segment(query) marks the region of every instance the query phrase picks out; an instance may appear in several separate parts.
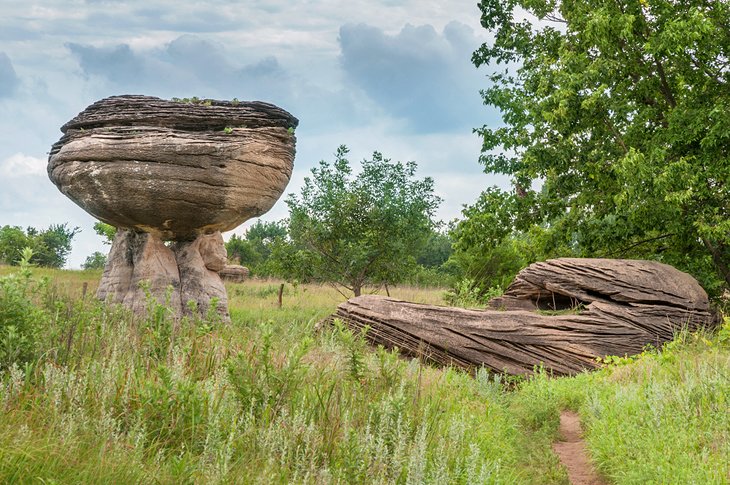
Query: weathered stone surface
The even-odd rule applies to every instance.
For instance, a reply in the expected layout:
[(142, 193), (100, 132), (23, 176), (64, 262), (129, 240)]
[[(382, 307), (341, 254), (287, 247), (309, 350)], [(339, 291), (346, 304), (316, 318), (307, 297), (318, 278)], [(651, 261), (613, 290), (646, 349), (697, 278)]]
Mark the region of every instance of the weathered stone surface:
[(147, 96), (115, 96), (94, 103), (63, 127), (64, 136), (51, 148), (48, 167), (49, 176), (62, 192), (94, 216), (114, 226), (153, 233), (167, 240), (191, 239), (201, 234), (230, 230), (252, 217), (258, 216), (269, 210), (280, 196), (290, 179), (295, 151), (294, 129), (298, 122), (292, 115), (274, 105), (258, 102), (207, 101), (197, 104), (175, 102)]
[(249, 275), (249, 269), (246, 267), (238, 265), (226, 265), (219, 273), (219, 275), (223, 281), (227, 281), (236, 283), (240, 283), (244, 281)]
[[(493, 306), (509, 310), (475, 310), (414, 304), (376, 296), (360, 296), (340, 305), (332, 318), (339, 318), (353, 328), (370, 327), (367, 336), (374, 343), (400, 348), (406, 354), (419, 355), (434, 363), (469, 368), (484, 366), (494, 371), (512, 374), (530, 374), (535, 366), (542, 365), (556, 374), (573, 374), (596, 366), (598, 357), (639, 353), (648, 344), (657, 346), (671, 339), (679, 329), (693, 330), (713, 322), (706, 293), (693, 278), (667, 265), (646, 261), (597, 260), (585, 259), (558, 259), (532, 265), (521, 272), (502, 297), (492, 302)], [(548, 314), (524, 310), (523, 308), (561, 310), (568, 312)]]
[(670, 266), (656, 261), (604, 259), (561, 258), (533, 264), (518, 274), (503, 296), (489, 302), (492, 307), (510, 309), (517, 305), (523, 310), (526, 305), (535, 309), (558, 310), (598, 301), (620, 304), (653, 304), (702, 311), (709, 311), (709, 301), (706, 293), (693, 277)]
[[(60, 190), (89, 213), (119, 229), (97, 294), (100, 299), (124, 304), (141, 315), (147, 307), (146, 293), (139, 283), (148, 281), (147, 291), (161, 303), (168, 304), (177, 315), (188, 314), (190, 300), (202, 315), (207, 313), (212, 300), (218, 300), (216, 311), (224, 318), (228, 318), (226, 290), (218, 274), (226, 266), (226, 252), (220, 232), (232, 229), (249, 219), (267, 212), (280, 196), (291, 177), (295, 152), (294, 131), (299, 121), (282, 109), (268, 103), (204, 100), (195, 103), (168, 101), (153, 97), (125, 95), (106, 98), (91, 105), (61, 128), (64, 136), (50, 149), (48, 175)], [(164, 240), (175, 242), (166, 247)]]
[(198, 312), (204, 315), (208, 312), (212, 299), (217, 299), (217, 311), (223, 318), (228, 319), (227, 295), (226, 290), (217, 272), (225, 266), (226, 260), (226, 253), (222, 235), (218, 232), (212, 235), (201, 235), (193, 241), (176, 242), (173, 247), (179, 270), (181, 285), (180, 290), (182, 302), (186, 305), (182, 310), (184, 314), (190, 314), (190, 309), (186, 303), (190, 301), (195, 302)]
[(177, 316), (190, 315), (189, 302), (193, 301), (200, 314), (206, 314), (214, 297), (218, 302), (216, 310), (224, 319), (228, 319), (227, 294), (217, 271), (225, 266), (226, 258), (225, 248), (221, 234), (217, 232), (211, 235), (202, 235), (191, 241), (177, 242), (168, 247), (154, 234), (120, 229), (115, 238), (97, 294), (97, 298), (114, 303), (122, 303), (138, 314), (143, 314), (147, 307), (147, 292), (160, 303), (168, 306)]
[(148, 304), (146, 291), (160, 303), (169, 305), (176, 312), (181, 308), (180, 277), (175, 255), (160, 239), (148, 233), (119, 229), (115, 237), (97, 293), (99, 299), (116, 303), (121, 303), (130, 308), (137, 314), (144, 314)]

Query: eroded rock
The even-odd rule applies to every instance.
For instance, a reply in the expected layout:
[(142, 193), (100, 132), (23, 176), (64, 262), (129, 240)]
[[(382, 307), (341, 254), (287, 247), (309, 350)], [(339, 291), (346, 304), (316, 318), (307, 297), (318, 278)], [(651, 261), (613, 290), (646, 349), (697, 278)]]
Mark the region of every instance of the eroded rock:
[(176, 312), (182, 310), (180, 289), (181, 284), (177, 261), (174, 252), (157, 237), (148, 233), (121, 229), (117, 231), (97, 293), (98, 299), (126, 305), (138, 314), (143, 314), (148, 306), (148, 298), (154, 298), (158, 303), (166, 305)]
[(228, 319), (227, 293), (217, 272), (225, 266), (226, 258), (225, 248), (221, 234), (202, 235), (191, 241), (180, 241), (168, 246), (154, 234), (122, 229), (117, 232), (97, 294), (97, 298), (114, 303), (121, 303), (131, 308), (135, 313), (142, 314), (146, 311), (150, 298), (154, 298), (158, 303), (165, 305), (178, 315), (191, 315), (193, 307), (201, 314), (207, 314), (212, 300), (217, 301), (216, 312), (224, 319)]
[(441, 365), (454, 365), (472, 369), (483, 365), (493, 371), (519, 375), (532, 373), (535, 366), (541, 365), (556, 374), (571, 374), (596, 367), (600, 357), (640, 353), (648, 345), (659, 346), (684, 329), (692, 331), (714, 322), (706, 293), (692, 277), (664, 264), (648, 261), (565, 258), (534, 264), (520, 272), (503, 296), (491, 302), (493, 310), (476, 310), (415, 304), (371, 295), (354, 298), (340, 305), (331, 319), (339, 318), (352, 328), (368, 328), (367, 339), (390, 348), (398, 347), (403, 353), (420, 357)]
[(147, 306), (147, 293), (179, 315), (189, 312), (189, 301), (201, 314), (207, 312), (212, 300), (218, 301), (216, 311), (226, 319), (228, 314), (225, 288), (218, 274), (226, 266), (226, 255), (220, 231), (230, 230), (252, 217), (259, 216), (270, 209), (282, 193), (290, 178), (295, 152), (294, 130), (299, 121), (282, 109), (268, 103), (204, 100), (195, 103), (167, 101), (152, 96), (112, 96), (94, 103), (62, 127), (63, 136), (51, 149), (48, 165), (48, 176), (64, 194), (95, 217), (119, 228), (98, 292), (98, 298), (124, 304), (141, 314)]
[[(192, 241), (177, 242), (173, 247), (180, 274), (180, 292), (183, 303), (193, 301), (198, 311), (202, 314), (207, 314), (213, 298), (217, 301), (217, 312), (226, 319), (228, 318), (227, 295), (226, 290), (218, 273), (226, 264), (226, 252), (221, 233), (217, 232), (211, 235), (202, 235)], [(186, 305), (182, 312), (189, 315), (191, 309)]]
[(706, 292), (692, 276), (666, 264), (654, 261), (609, 259), (560, 258), (532, 264), (518, 274), (502, 296), (491, 301), (490, 307), (512, 309), (516, 305), (521, 309), (561, 310), (595, 302), (604, 302), (624, 305), (641, 304), (681, 308), (694, 311), (709, 311), (709, 302)]
[(201, 234), (231, 230), (250, 218), (259, 216), (270, 209), (282, 193), (290, 178), (295, 152), (294, 130), (298, 122), (292, 115), (274, 105), (258, 102), (233, 102), (208, 100), (197, 104), (175, 102), (147, 96), (115, 96), (94, 103), (62, 127), (64, 135), (51, 149), (48, 167), (49, 176), (62, 192), (95, 217), (114, 226), (153, 233), (165, 240), (191, 239)]
[(219, 275), (223, 281), (228, 281), (236, 283), (240, 283), (244, 281), (249, 275), (249, 268), (239, 265), (226, 265), (219, 273)]

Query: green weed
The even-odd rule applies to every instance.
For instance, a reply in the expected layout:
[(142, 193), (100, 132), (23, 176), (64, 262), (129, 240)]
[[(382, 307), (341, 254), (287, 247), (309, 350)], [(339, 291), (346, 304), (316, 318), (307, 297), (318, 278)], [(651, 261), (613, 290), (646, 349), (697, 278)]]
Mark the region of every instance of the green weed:
[[(95, 275), (29, 268), (3, 270), (0, 314), (28, 320), (30, 345), (7, 344), (7, 349), (28, 349), (9, 356), (0, 372), (0, 482), (89, 483), (567, 483), (567, 478), (552, 450), (561, 409), (576, 409), (582, 418), (590, 454), (601, 472), (614, 483), (728, 483), (730, 447), (730, 378), (730, 321), (716, 334), (686, 334), (660, 349), (647, 349), (641, 356), (605, 358), (600, 371), (557, 379), (541, 368), (530, 378), (507, 378), (479, 370), (474, 377), (454, 369), (435, 369), (387, 350), (368, 348), (362, 335), (337, 325), (320, 328), (316, 324), (343, 300), (331, 289), (311, 285), (287, 286), (281, 309), (276, 302), (279, 282), (252, 282), (228, 286), (232, 322), (223, 324), (215, 314), (175, 321), (164, 303), (150, 298), (147, 318), (136, 318), (123, 308), (103, 305), (82, 293), (93, 291)], [(398, 297), (439, 304), (440, 292), (397, 287)]]

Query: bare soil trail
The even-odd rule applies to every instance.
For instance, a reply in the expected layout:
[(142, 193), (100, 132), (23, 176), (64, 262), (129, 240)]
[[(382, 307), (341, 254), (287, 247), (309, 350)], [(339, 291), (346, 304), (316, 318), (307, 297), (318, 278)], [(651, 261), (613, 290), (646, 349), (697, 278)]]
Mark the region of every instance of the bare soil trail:
[(562, 411), (560, 418), (560, 441), (553, 443), (553, 449), (566, 469), (568, 474), (569, 480), (572, 485), (607, 485), (608, 483), (598, 475), (589, 459), (586, 449), (586, 445), (582, 438), (582, 432), (578, 415), (571, 411)]

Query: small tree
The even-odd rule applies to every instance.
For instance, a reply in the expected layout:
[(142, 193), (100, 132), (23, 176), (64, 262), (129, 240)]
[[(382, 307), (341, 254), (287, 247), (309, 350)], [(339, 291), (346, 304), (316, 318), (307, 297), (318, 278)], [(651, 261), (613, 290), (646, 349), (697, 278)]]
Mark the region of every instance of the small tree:
[(244, 237), (234, 234), (225, 245), (228, 258), (232, 260), (237, 260), (239, 264), (246, 266), (250, 268), (259, 264), (261, 260), (261, 255), (256, 250), (251, 242)]
[(25, 232), (21, 227), (11, 226), (4, 226), (0, 231), (0, 261), (13, 265), (19, 265), (22, 250), (27, 247), (32, 249), (32, 257), (29, 262), (40, 266), (59, 268), (65, 265), (67, 257), (71, 250), (71, 243), (75, 235), (81, 230), (77, 227), (69, 229), (67, 223), (62, 224), (53, 224), (46, 229), (41, 231), (29, 226)]
[(9, 226), (7, 225), (0, 228), (0, 262), (10, 265), (18, 265), (22, 257), (22, 249), (34, 246), (31, 240), (22, 228), (15, 226)]
[(429, 235), (425, 244), (421, 249), (416, 256), (417, 263), (422, 266), (428, 268), (438, 268), (444, 265), (449, 259), (453, 252), (451, 237), (447, 233), (437, 230), (433, 230)]
[(87, 257), (83, 265), (83, 270), (91, 270), (102, 269), (105, 267), (107, 260), (107, 256), (99, 251), (96, 251)]
[(62, 224), (52, 224), (48, 229), (32, 234), (32, 228), (28, 228), (28, 234), (34, 238), (34, 242), (33, 249), (34, 253), (31, 262), (40, 266), (55, 268), (60, 268), (64, 266), (71, 249), (71, 243), (76, 234), (80, 232), (80, 228), (76, 227), (72, 229), (68, 229), (68, 223)]
[(285, 239), (287, 235), (287, 229), (284, 221), (265, 222), (258, 220), (249, 228), (243, 237), (234, 234), (226, 244), (226, 250), (229, 258), (237, 259), (241, 265), (247, 266), (251, 270), (257, 274), (266, 273), (266, 264), (272, 251), (273, 246), (275, 241), (279, 239)]
[(393, 162), (375, 151), (371, 160), (362, 161), (362, 171), (355, 177), (346, 156), (349, 150), (344, 146), (339, 146), (333, 165), (321, 160), (319, 167), (312, 169), (312, 176), (306, 179), (300, 196), (290, 195), (287, 201), (290, 211), (289, 232), (291, 243), (289, 250), (281, 252), (291, 264), (286, 268), (290, 276), (308, 278), (340, 285), (359, 296), (365, 285), (395, 283), (402, 279), (415, 265), (415, 257), (428, 238), (434, 226), (432, 218), (441, 200), (433, 194), (433, 182), (431, 178), (415, 179), (416, 166), (415, 162)]
[(258, 219), (247, 231), (245, 236), (247, 240), (251, 242), (255, 249), (261, 256), (264, 261), (268, 259), (271, 253), (273, 243), (279, 239), (285, 239), (288, 234), (286, 223), (285, 221), (277, 221), (265, 222)]

